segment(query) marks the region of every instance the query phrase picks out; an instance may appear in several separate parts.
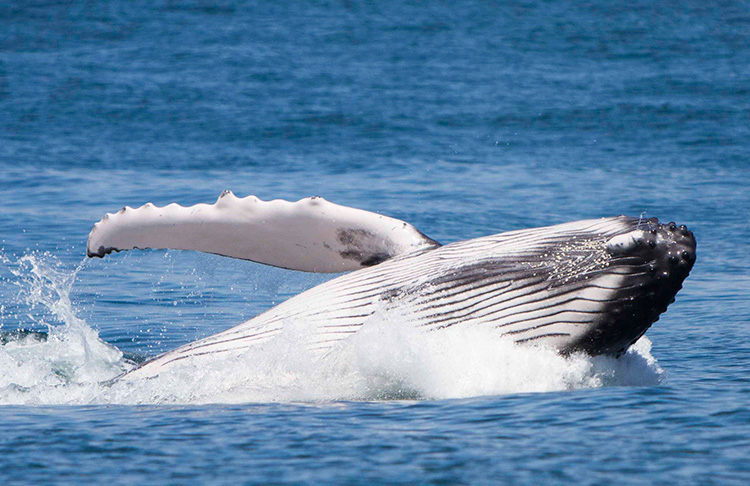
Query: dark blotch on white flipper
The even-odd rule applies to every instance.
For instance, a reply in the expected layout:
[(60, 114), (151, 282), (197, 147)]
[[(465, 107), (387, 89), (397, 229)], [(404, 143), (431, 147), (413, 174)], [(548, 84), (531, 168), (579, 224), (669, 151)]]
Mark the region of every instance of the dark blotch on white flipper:
[(375, 251), (368, 249), (375, 246), (371, 243), (376, 241), (376, 235), (369, 231), (356, 228), (340, 228), (336, 233), (338, 242), (344, 246), (343, 250), (339, 251), (339, 255), (343, 258), (359, 262), (362, 267), (367, 267), (379, 264), (393, 257), (393, 255), (383, 251)]
[(374, 238), (374, 234), (366, 230), (353, 228), (350, 229), (342, 228), (337, 231), (337, 238), (340, 243), (344, 245), (349, 245), (356, 246), (366, 242), (366, 240)]
[(381, 253), (371, 254), (367, 259), (361, 261), (361, 265), (364, 267), (367, 267), (379, 264), (391, 258), (391, 254)]
[(100, 246), (95, 253), (87, 250), (87, 256), (91, 258), (102, 258), (106, 255), (110, 254), (114, 252), (116, 253), (120, 251), (116, 248), (111, 247), (105, 248), (104, 246)]

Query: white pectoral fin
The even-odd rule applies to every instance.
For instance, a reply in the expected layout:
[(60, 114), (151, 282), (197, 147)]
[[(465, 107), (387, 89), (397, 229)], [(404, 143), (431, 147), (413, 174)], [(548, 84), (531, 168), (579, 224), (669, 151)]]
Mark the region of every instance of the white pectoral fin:
[(338, 205), (317, 197), (308, 198), (293, 202), (281, 200), (263, 201), (254, 196), (239, 198), (226, 190), (213, 205), (199, 204), (189, 207), (172, 204), (160, 208), (150, 203), (136, 209), (126, 207), (116, 213), (109, 213), (93, 227), (88, 239), (87, 252), (88, 257), (101, 257), (112, 252), (134, 249), (169, 249), (194, 250), (253, 261), (283, 268), (313, 272), (345, 272), (373, 265), (398, 255), (440, 245), (405, 222), (370, 212)]

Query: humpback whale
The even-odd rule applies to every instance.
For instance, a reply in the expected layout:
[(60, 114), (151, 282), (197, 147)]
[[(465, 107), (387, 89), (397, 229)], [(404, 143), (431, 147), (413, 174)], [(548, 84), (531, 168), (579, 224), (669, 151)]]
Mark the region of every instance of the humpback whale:
[(337, 205), (317, 196), (293, 202), (279, 200), (263, 201), (253, 196), (241, 198), (226, 190), (214, 204), (155, 206), (151, 203), (106, 214), (93, 228), (88, 238), (87, 256), (100, 258), (110, 253), (134, 249), (167, 249), (196, 250), (299, 271), (345, 273), (298, 295), (237, 326), (154, 357), (118, 378), (124, 380), (154, 377), (178, 363), (219, 355), (239, 354), (276, 338), (291, 319), (310, 329), (308, 341), (300, 344), (315, 352), (325, 354), (364, 327), (375, 316), (395, 307), (408, 310), (408, 318), (396, 325), (414, 325), (428, 332), (456, 326), (484, 326), (520, 344), (550, 346), (564, 354), (578, 352), (619, 356), (635, 343), (671, 304), (696, 260), (695, 236), (684, 226), (647, 219), (619, 216), (564, 223), (553, 226), (512, 231), (443, 245), (426, 236), (409, 223), (363, 210)]

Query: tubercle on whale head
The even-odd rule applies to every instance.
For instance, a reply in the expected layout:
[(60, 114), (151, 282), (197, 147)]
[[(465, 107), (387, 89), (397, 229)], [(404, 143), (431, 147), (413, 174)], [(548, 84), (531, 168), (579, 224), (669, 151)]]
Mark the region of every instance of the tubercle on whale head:
[(668, 278), (672, 276), (685, 278), (694, 265), (696, 254), (696, 241), (693, 233), (684, 225), (677, 226), (674, 222), (663, 224), (659, 223), (654, 217), (640, 223), (638, 229), (612, 238), (607, 242), (607, 250), (613, 258), (639, 258), (649, 263), (648, 270), (659, 278)]
[(644, 334), (675, 299), (696, 260), (696, 240), (694, 234), (683, 225), (678, 225), (673, 222), (663, 224), (654, 218), (639, 222), (635, 230), (611, 238), (606, 244), (607, 251), (612, 258), (609, 268), (625, 270), (623, 287), (608, 306), (607, 310), (589, 333), (563, 350), (564, 354), (581, 351), (593, 355), (606, 354), (621, 355)]

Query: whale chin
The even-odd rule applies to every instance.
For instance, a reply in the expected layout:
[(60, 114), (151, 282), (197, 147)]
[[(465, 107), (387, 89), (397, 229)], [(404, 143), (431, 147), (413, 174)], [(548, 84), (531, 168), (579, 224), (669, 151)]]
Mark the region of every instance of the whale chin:
[(609, 271), (621, 273), (624, 277), (619, 288), (613, 292), (612, 300), (604, 306), (598, 318), (591, 323), (590, 330), (570, 344), (559, 347), (562, 353), (584, 352), (591, 355), (611, 354), (617, 356), (623, 353), (643, 335), (675, 299), (676, 295), (693, 266), (696, 259), (696, 241), (693, 233), (683, 225), (678, 226), (673, 222), (662, 224), (655, 218), (638, 222), (636, 230), (612, 238), (606, 246), (613, 259), (609, 264)]

